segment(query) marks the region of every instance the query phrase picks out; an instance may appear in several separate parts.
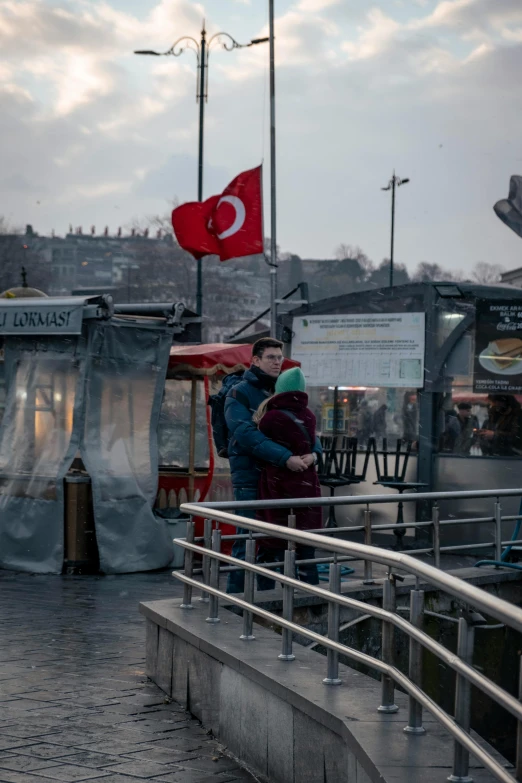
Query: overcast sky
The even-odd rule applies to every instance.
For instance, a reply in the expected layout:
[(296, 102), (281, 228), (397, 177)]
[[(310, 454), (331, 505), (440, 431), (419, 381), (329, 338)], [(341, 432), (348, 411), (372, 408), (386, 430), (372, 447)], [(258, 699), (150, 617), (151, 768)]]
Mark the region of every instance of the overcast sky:
[[(329, 257), (340, 242), (358, 245), (377, 263), (389, 253), (390, 194), (381, 191), (394, 170), (412, 180), (397, 193), (396, 258), (412, 268), (422, 260), (468, 271), (479, 260), (510, 267), (522, 266), (522, 242), (494, 216), (493, 203), (507, 196), (510, 175), (522, 172), (522, 0), (276, 0), (278, 217), (278, 244), (305, 257)], [(0, 0), (1, 190), (0, 213), (19, 226), (30, 222), (38, 232), (63, 234), (70, 224), (114, 231), (138, 218), (165, 212), (171, 199), (194, 200), (197, 181), (197, 124), (195, 57), (190, 51), (177, 58), (134, 57), (134, 48), (166, 49), (182, 34), (197, 36), (204, 16), (210, 33), (225, 29), (242, 43), (267, 33), (267, 0), (104, 0)], [(268, 191), (268, 46), (230, 52), (212, 51), (205, 142), (205, 197), (220, 191), (238, 172), (265, 160), (265, 195)], [(269, 234), (269, 210), (266, 204), (265, 225)]]

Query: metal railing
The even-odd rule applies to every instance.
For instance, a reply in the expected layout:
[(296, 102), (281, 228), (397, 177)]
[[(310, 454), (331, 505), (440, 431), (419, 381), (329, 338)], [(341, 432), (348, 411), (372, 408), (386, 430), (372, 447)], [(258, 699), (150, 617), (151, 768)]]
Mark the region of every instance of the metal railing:
[[(201, 590), (201, 601), (209, 601), (208, 622), (219, 623), (219, 599), (243, 609), (243, 641), (254, 640), (253, 616), (282, 628), (281, 660), (294, 661), (293, 633), (327, 649), (326, 676), (323, 681), (328, 686), (340, 685), (339, 654), (381, 674), (381, 703), (377, 709), (388, 714), (399, 710), (394, 700), (395, 686), (399, 686), (409, 695), (409, 717), (405, 732), (415, 735), (425, 733), (421, 712), (426, 708), (454, 738), (453, 772), (447, 780), (469, 783), (469, 757), (470, 753), (501, 782), (514, 783), (511, 773), (470, 734), (471, 685), (475, 686), (517, 719), (516, 780), (522, 780), (522, 705), (518, 700), (472, 666), (475, 630), (493, 628), (479, 612), (522, 633), (522, 610), (454, 576), (404, 553), (385, 550), (370, 545), (332, 539), (331, 535), (296, 530), (293, 510), (301, 506), (331, 505), (332, 498), (284, 501), (258, 501), (227, 503), (186, 503), (181, 509), (192, 516), (188, 522), (186, 539), (174, 539), (185, 551), (185, 572), (172, 572), (184, 585), (183, 609), (191, 610), (193, 587)], [(422, 630), (424, 611), (424, 593), (420, 580), (452, 596), (464, 605), (458, 620), (458, 642), (456, 655)], [(382, 609), (341, 594), (341, 558), (364, 560), (366, 583), (373, 562), (389, 567), (383, 582)], [(382, 661), (339, 642), (339, 617), (341, 606), (378, 619), (382, 622)], [(441, 708), (422, 688), (422, 647), (456, 672), (454, 718)], [(296, 545), (304, 545), (332, 553), (328, 589), (296, 579)], [(325, 637), (293, 621), (295, 590), (320, 598), (328, 604), (328, 631)], [(267, 576), (283, 586), (283, 609), (281, 617), (254, 604), (254, 574)], [(289, 543), (283, 559), (283, 574), (255, 563), (255, 538), (261, 536), (281, 539)], [(289, 527), (268, 524), (222, 510), (232, 505), (242, 508), (286, 507), (290, 509)], [(221, 552), (222, 537), (220, 522), (247, 529), (245, 562)], [(393, 571), (401, 571), (416, 578), (411, 590), (409, 620), (399, 615), (396, 608), (396, 581), (403, 578)], [(245, 570), (245, 587), (243, 596), (225, 593), (219, 586), (220, 570)], [(394, 630), (398, 628), (409, 636), (409, 668), (407, 676), (395, 666)], [(522, 489), (490, 492), (450, 493), (460, 498), (492, 496), (498, 498), (504, 495), (522, 495)], [(205, 518), (204, 546), (195, 543), (195, 525), (193, 517)], [(397, 502), (397, 498), (386, 496), (356, 497), (357, 502)], [(449, 493), (426, 493), (401, 500), (439, 499)], [(195, 578), (194, 554), (202, 557), (201, 581)], [(355, 498), (334, 498), (339, 505)], [(519, 681), (522, 690), (522, 669)]]
[[(409, 555), (433, 555), (435, 568), (440, 568), (441, 554), (475, 552), (479, 550), (491, 550), (491, 560), (500, 561), (504, 547), (522, 545), (522, 538), (513, 540), (502, 540), (502, 524), (522, 518), (519, 514), (503, 515), (501, 498), (522, 497), (522, 489), (515, 489), (447, 492), (426, 492), (406, 493), (399, 495), (356, 495), (322, 498), (309, 498), (301, 502), (292, 499), (263, 501), (235, 501), (205, 502), (204, 507), (213, 511), (229, 511), (254, 509), (285, 508), (290, 509), (299, 507), (364, 506), (362, 524), (330, 528), (324, 528), (308, 531), (323, 536), (363, 532), (365, 545), (373, 546), (373, 533), (387, 531), (400, 532), (399, 541), (403, 540), (404, 533), (408, 530), (423, 530), (432, 536), (430, 545), (415, 549), (410, 547), (406, 550)], [(425, 501), (431, 503), (431, 519), (422, 521), (372, 524), (372, 506), (387, 504), (395, 504), (402, 508), (403, 504), (420, 502)], [(443, 500), (456, 501), (481, 498), (494, 500), (491, 516), (441, 519), (439, 501)], [(489, 541), (441, 546), (441, 533), (446, 528), (470, 524), (486, 524), (492, 524), (494, 528), (493, 538)], [(371, 561), (366, 561), (364, 582), (370, 585), (373, 581)], [(238, 538), (241, 536), (224, 536), (222, 540)], [(324, 558), (315, 562), (328, 562)]]

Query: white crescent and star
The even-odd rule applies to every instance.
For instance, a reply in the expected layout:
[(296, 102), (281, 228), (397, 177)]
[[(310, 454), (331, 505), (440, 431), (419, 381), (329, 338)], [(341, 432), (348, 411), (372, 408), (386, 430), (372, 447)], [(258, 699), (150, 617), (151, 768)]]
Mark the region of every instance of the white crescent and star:
[[(217, 204), (215, 209), (217, 210), (222, 203), (228, 203), (235, 209), (235, 216), (233, 224), (227, 229), (217, 236), (218, 240), (222, 240), (230, 237), (237, 233), (243, 227), (246, 217), (246, 210), (244, 205), (240, 198), (230, 195), (222, 197)], [(209, 219), (208, 228), (212, 230), (213, 226), (212, 219)]]

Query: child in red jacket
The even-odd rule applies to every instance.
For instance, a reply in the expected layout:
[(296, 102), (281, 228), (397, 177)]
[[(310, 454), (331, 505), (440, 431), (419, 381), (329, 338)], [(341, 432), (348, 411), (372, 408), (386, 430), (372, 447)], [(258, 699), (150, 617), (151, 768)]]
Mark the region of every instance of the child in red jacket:
[[(308, 407), (308, 396), (305, 391), (306, 383), (301, 368), (293, 368), (279, 375), (275, 388), (275, 395), (264, 402), (254, 417), (262, 433), (272, 440), (286, 447), (295, 455), (301, 456), (320, 451), (316, 435), (316, 417)], [(258, 499), (264, 500), (317, 497), (322, 495), (315, 467), (315, 456), (310, 460), (305, 470), (297, 472), (270, 464), (263, 464), (259, 484)], [(296, 528), (302, 530), (322, 528), (322, 511), (320, 507), (301, 506), (293, 509), (296, 516)], [(282, 539), (260, 539), (257, 558), (260, 563), (284, 559), (285, 543)], [(260, 512), (259, 517), (262, 521), (279, 525), (287, 526), (290, 509), (271, 508)], [(319, 584), (316, 564), (298, 566), (298, 578), (312, 584)], [(315, 551), (312, 546), (297, 545), (296, 560), (313, 558)], [(262, 577), (258, 581), (258, 589), (271, 589), (275, 586), (273, 580)]]

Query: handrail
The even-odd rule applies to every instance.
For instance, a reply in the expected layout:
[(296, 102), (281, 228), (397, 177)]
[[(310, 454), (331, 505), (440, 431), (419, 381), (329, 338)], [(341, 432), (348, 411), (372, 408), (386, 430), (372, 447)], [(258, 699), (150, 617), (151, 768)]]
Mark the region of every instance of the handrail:
[[(274, 622), (292, 632), (306, 637), (338, 653), (343, 654), (390, 677), (421, 705), (430, 711), (433, 716), (452, 734), (455, 739), (479, 760), (496, 778), (504, 783), (513, 783), (513, 777), (475, 740), (464, 730), (419, 687), (395, 667), (364, 653), (349, 648), (342, 644), (329, 639), (319, 634), (236, 597), (211, 586), (205, 585), (205, 591), (218, 598), (223, 598), (241, 608), (246, 612), (253, 612), (258, 616), (270, 622)], [(174, 576), (182, 582), (188, 585), (200, 586), (197, 581), (173, 571)]]
[[(465, 598), (469, 603), (522, 633), (522, 610), (515, 606), (428, 564), (416, 560), (408, 555), (348, 541), (326, 539), (320, 535), (254, 520), (218, 510), (204, 502), (182, 504), (181, 510), (191, 515), (208, 518), (258, 532), (270, 533), (272, 537), (282, 538), (288, 541), (338, 553), (344, 555), (357, 555), (364, 559), (409, 572), (429, 582), (459, 599)], [(299, 506), (296, 499), (295, 507)]]
[[(327, 590), (278, 573), (270, 573), (272, 579), (313, 595), (352, 609), (360, 611), (369, 615), (392, 623), (407, 634), (415, 639), (427, 649), (440, 657), (448, 666), (464, 676), (473, 684), (480, 688), (498, 702), (517, 719), (522, 721), (522, 704), (515, 698), (497, 686), (472, 667), (462, 661), (427, 634), (414, 626), (407, 620), (394, 613), (379, 607), (339, 594), (334, 594)], [(183, 539), (175, 538), (175, 542), (184, 549), (213, 557), (223, 562), (235, 564), (239, 562), (237, 558), (213, 551), (187, 542)], [(267, 569), (257, 565), (241, 562), (241, 566), (248, 570), (261, 575), (267, 575)], [(176, 579), (181, 577), (176, 571)], [(230, 596), (226, 593), (227, 601)]]
[(393, 495), (361, 495), (339, 496), (324, 498), (305, 498), (270, 500), (238, 501), (213, 501), (204, 503), (205, 508), (212, 509), (228, 509), (257, 508), (261, 509), (274, 508), (291, 508), (339, 505), (353, 505), (407, 502), (414, 502), (428, 500), (455, 500), (483, 498), (489, 497), (493, 498), (522, 496), (522, 487), (512, 489), (486, 490), (477, 490), (446, 492), (403, 493), (400, 497)]
[[(193, 586), (202, 590), (202, 600), (210, 601), (208, 622), (219, 623), (218, 602), (220, 598), (243, 609), (243, 640), (253, 639), (253, 615), (282, 627), (282, 661), (293, 661), (292, 633), (301, 634), (327, 650), (327, 676), (324, 681), (329, 686), (339, 685), (339, 653), (381, 673), (382, 702), (379, 711), (395, 713), (394, 690), (396, 683), (409, 694), (409, 719), (405, 731), (414, 734), (423, 734), (422, 711), (423, 706), (453, 735), (455, 746), (452, 780), (468, 779), (470, 752), (501, 782), (512, 783), (513, 776), (470, 735), (470, 687), (475, 686), (513, 716), (518, 721), (518, 732), (522, 737), (522, 703), (472, 666), (474, 627), (482, 627), (486, 621), (480, 612), (522, 633), (522, 609), (494, 596), (452, 575), (402, 552), (395, 552), (371, 546), (370, 510), (365, 511), (365, 544), (326, 537), (320, 533), (294, 529), (295, 517), (290, 511), (288, 527), (266, 523), (226, 511), (223, 507), (253, 508), (284, 507), (292, 509), (309, 505), (330, 506), (333, 498), (301, 498), (280, 502), (258, 501), (226, 503), (185, 503), (180, 509), (191, 516), (187, 524), (187, 539), (174, 539), (185, 551), (185, 574), (173, 573), (184, 585), (183, 609), (191, 608)], [(455, 598), (470, 609), (463, 608), (458, 619), (458, 644), (456, 655), (423, 631), (424, 599), (421, 580)], [(222, 553), (220, 522), (246, 529), (252, 535), (267, 535), (288, 542), (282, 574), (255, 563), (255, 540), (247, 539), (245, 561)], [(340, 606), (380, 620), (382, 624), (382, 661), (339, 642), (339, 612)], [(382, 608), (341, 594), (341, 559), (364, 559), (366, 584), (372, 584), (371, 563), (380, 563), (390, 570), (384, 579)], [(438, 706), (422, 689), (422, 646), (457, 673), (454, 718)], [(300, 544), (333, 554), (328, 589), (295, 579), (296, 556), (295, 547)], [(328, 635), (324, 636), (292, 622), (295, 590), (320, 598), (328, 604)], [(283, 591), (283, 613), (281, 617), (254, 604), (253, 575), (268, 577), (281, 584)], [(425, 499), (495, 497), (495, 514), (490, 520), (496, 524), (495, 548), (499, 549), (502, 517), (499, 497), (522, 495), (522, 489), (441, 493), (424, 493)], [(395, 579), (401, 579), (392, 569), (410, 574), (416, 578), (410, 592), (409, 620), (397, 614)], [(243, 599), (219, 590), (220, 563), (225, 565), (224, 571), (243, 569), (245, 573), (245, 591)], [(406, 633), (410, 642), (409, 677), (394, 666), (394, 628)], [(398, 502), (398, 497), (361, 496), (334, 499), (339, 502)], [(195, 543), (193, 517), (205, 518), (204, 546)], [(203, 583), (194, 578), (193, 558), (196, 553), (203, 557)], [(441, 527), (436, 503), (433, 517), (434, 547), (426, 552), (439, 552), (445, 549), (435, 542), (435, 532)], [(519, 741), (515, 776), (522, 781), (522, 745)], [(409, 496), (412, 501), (424, 498), (421, 493)], [(219, 523), (212, 533), (212, 522)]]

